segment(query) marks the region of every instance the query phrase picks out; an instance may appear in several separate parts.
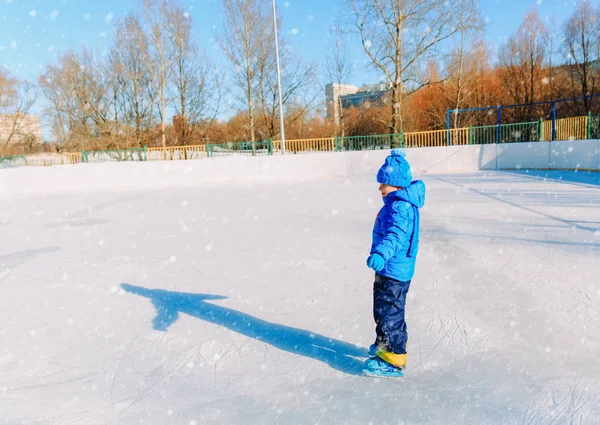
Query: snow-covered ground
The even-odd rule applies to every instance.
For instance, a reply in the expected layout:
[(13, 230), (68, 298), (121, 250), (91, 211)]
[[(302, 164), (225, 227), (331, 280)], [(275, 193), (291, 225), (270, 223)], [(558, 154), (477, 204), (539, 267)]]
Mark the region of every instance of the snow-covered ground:
[(429, 194), (423, 213), (420, 258), (408, 298), (409, 366), (405, 379), (381, 380), (359, 376), (361, 365), (374, 335), (371, 294), (373, 273), (365, 266), (375, 214), (381, 204), (374, 178), (327, 179), (294, 183), (228, 183), (144, 190), (126, 190), (3, 199), (0, 216), (0, 424), (10, 424), (420, 424), (600, 424), (600, 174), (560, 172), (482, 173), (423, 175)]

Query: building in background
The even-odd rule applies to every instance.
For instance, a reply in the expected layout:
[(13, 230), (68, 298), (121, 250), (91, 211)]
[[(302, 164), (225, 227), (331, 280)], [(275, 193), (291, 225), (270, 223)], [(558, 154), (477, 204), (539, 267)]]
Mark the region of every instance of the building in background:
[(326, 104), (327, 117), (337, 122), (339, 118), (340, 97), (351, 94), (358, 93), (359, 87), (351, 85), (347, 85), (335, 83), (330, 83), (325, 86)]
[(30, 149), (36, 145), (41, 144), (42, 140), (40, 121), (39, 116), (35, 115), (15, 114), (5, 114), (0, 116), (0, 148), (13, 148), (21, 146), (26, 147)]
[(339, 107), (345, 108), (356, 107), (366, 104), (376, 106), (384, 105), (386, 96), (390, 91), (389, 86), (385, 83), (361, 86), (362, 87), (333, 83), (325, 85), (327, 117), (338, 122), (340, 115)]

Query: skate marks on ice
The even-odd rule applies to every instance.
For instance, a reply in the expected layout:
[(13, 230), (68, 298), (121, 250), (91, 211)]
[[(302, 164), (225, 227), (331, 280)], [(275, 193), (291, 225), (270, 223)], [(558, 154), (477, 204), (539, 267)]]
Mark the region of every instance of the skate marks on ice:
[(97, 215), (111, 210), (124, 204), (126, 209), (129, 210), (134, 209), (135, 201), (141, 198), (148, 197), (148, 195), (141, 193), (113, 199), (111, 195), (106, 202), (98, 203), (89, 202), (86, 197), (82, 198), (78, 207), (72, 210), (64, 211), (62, 220), (46, 223), (44, 226), (48, 228), (66, 228), (87, 227), (114, 223), (116, 221), (98, 217)]
[(62, 248), (59, 247), (52, 246), (38, 249), (30, 249), (19, 251), (4, 255), (0, 255), (0, 279), (1, 279), (9, 274), (11, 270), (16, 268), (22, 264), (32, 260), (45, 254), (49, 254), (57, 252)]
[[(599, 225), (600, 223), (593, 221), (587, 221), (581, 222), (573, 220), (568, 220), (549, 213), (543, 212), (538, 209), (528, 206), (523, 202), (508, 199), (505, 193), (498, 192), (498, 190), (490, 190), (488, 189), (482, 190), (472, 187), (471, 184), (465, 184), (446, 178), (431, 176), (437, 180), (459, 188), (505, 204), (545, 218), (569, 227), (594, 233), (597, 233), (600, 229), (593, 225)], [(585, 202), (587, 207), (593, 206), (590, 200), (588, 191), (583, 191), (576, 197), (573, 193), (565, 194), (560, 194), (562, 204), (569, 202), (573, 204), (581, 204)], [(550, 198), (548, 190), (540, 195)], [(558, 197), (560, 195), (555, 191), (555, 196)], [(531, 193), (526, 194), (531, 197)], [(530, 204), (533, 206), (536, 204)]]
[(528, 407), (523, 415), (522, 423), (529, 425), (578, 424), (588, 424), (597, 423), (598, 416), (594, 414), (594, 409), (598, 409), (600, 392), (597, 383), (591, 383), (581, 379), (565, 385), (562, 383), (556, 385), (556, 388), (552, 389), (543, 402)]
[(150, 289), (124, 283), (120, 285), (126, 292), (148, 298), (155, 307), (157, 314), (153, 321), (153, 329), (160, 331), (166, 331), (176, 321), (181, 313), (224, 327), (230, 330), (273, 346), (278, 349), (320, 361), (341, 372), (352, 375), (360, 376), (364, 360), (367, 356), (367, 349), (305, 330), (266, 321), (242, 312), (208, 302), (226, 299), (227, 297), (218, 295), (175, 292), (157, 289)]
[(44, 227), (52, 228), (75, 227), (86, 227), (107, 224), (115, 222), (111, 220), (89, 218), (87, 219), (79, 219), (63, 220), (51, 223), (46, 223)]

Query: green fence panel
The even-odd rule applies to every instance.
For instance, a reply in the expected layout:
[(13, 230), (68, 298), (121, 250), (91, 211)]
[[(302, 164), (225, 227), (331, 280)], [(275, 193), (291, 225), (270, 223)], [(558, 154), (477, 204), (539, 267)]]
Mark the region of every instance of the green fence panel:
[(540, 126), (539, 120), (534, 122), (532, 122), (509, 124), (504, 124), (500, 126), (501, 143), (541, 141)]
[(339, 136), (335, 136), (334, 139), (334, 151), (337, 152), (341, 151), (342, 149), (343, 138)]
[(14, 156), (10, 156), (0, 157), (0, 168), (12, 168), (21, 167), (26, 165), (26, 159), (24, 155), (12, 155)]
[[(543, 124), (539, 121), (531, 122), (511, 124), (504, 124), (500, 126), (500, 143), (539, 141), (542, 140), (542, 130)], [(470, 139), (472, 144), (489, 144), (498, 143), (498, 125), (492, 126), (479, 126), (470, 128)]]
[(130, 149), (108, 150), (88, 151), (82, 150), (82, 162), (93, 162), (97, 163), (102, 162), (145, 161), (147, 161), (147, 152), (145, 148), (128, 148)]
[(598, 115), (591, 115), (588, 119), (588, 139), (600, 139), (600, 116)]
[(391, 149), (399, 147), (404, 147), (404, 137), (403, 132), (398, 134), (382, 135), (352, 136), (346, 137), (336, 137), (334, 142), (336, 151), (349, 151), (372, 150)]
[(207, 153), (210, 152), (207, 156), (212, 157), (235, 156), (264, 156), (273, 154), (273, 144), (271, 139), (252, 142), (232, 142), (220, 144), (210, 144), (210, 149), (207, 148)]
[(492, 144), (497, 143), (497, 125), (492, 126), (477, 126), (471, 128), (471, 133), (470, 137), (472, 141), (472, 144)]

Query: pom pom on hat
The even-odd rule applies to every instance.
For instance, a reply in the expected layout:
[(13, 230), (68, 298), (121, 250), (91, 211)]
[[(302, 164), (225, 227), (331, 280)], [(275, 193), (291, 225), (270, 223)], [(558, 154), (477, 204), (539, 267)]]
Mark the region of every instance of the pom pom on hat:
[(391, 150), (391, 156), (397, 156), (406, 157), (406, 152), (404, 149), (400, 148), (395, 148)]
[(412, 181), (412, 172), (409, 163), (405, 160), (406, 152), (404, 149), (392, 149), (391, 153), (386, 159), (384, 163), (379, 170), (377, 174), (377, 181), (380, 183), (396, 187), (408, 187)]

